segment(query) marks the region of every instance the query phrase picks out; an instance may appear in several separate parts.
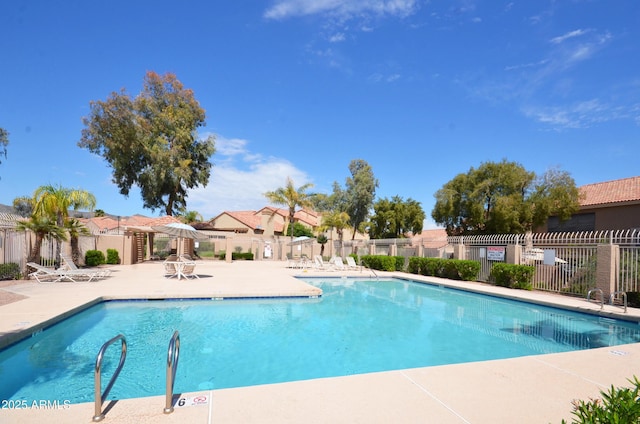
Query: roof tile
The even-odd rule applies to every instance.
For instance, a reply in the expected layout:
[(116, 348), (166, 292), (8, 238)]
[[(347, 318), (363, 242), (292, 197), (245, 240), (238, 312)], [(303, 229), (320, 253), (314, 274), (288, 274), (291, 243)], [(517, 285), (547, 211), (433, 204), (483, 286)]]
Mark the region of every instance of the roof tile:
[(580, 203), (582, 207), (587, 206), (634, 201), (640, 201), (640, 176), (633, 177), (605, 182), (584, 185), (579, 188), (583, 197)]

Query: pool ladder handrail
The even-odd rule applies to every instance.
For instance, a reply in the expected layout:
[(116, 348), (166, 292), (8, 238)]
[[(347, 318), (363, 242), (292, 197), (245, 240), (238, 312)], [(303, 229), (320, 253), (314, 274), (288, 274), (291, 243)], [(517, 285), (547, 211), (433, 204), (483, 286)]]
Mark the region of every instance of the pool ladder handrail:
[[(102, 406), (115, 382), (124, 364), (126, 358), (127, 346), (125, 336), (120, 334), (104, 343), (99, 352), (96, 359), (94, 375), (94, 387), (95, 409), (95, 414), (93, 417), (93, 422), (98, 422), (105, 418), (105, 414), (102, 410)], [(120, 362), (103, 393), (101, 393), (101, 370), (104, 354), (107, 348), (118, 340), (121, 340), (121, 349)]]
[(375, 277), (377, 281), (379, 281), (379, 277), (377, 273), (376, 274), (375, 270), (367, 266), (363, 266), (362, 268), (365, 268), (369, 270)]
[(625, 291), (617, 291), (610, 294), (609, 299), (609, 305), (613, 305), (614, 300), (617, 295), (622, 294), (623, 300), (624, 313), (627, 313), (627, 295)]
[(173, 392), (175, 380), (175, 375), (177, 370), (179, 359), (180, 339), (178, 331), (176, 329), (169, 343), (167, 358), (166, 381), (166, 392), (165, 407), (162, 411), (166, 414), (170, 414), (174, 411), (173, 402)]
[[(604, 307), (604, 295), (602, 289), (599, 288), (589, 289), (587, 296), (587, 301), (590, 301), (590, 297), (592, 292), (600, 293), (601, 307), (601, 311)], [(597, 302), (597, 298), (595, 297), (594, 298)]]

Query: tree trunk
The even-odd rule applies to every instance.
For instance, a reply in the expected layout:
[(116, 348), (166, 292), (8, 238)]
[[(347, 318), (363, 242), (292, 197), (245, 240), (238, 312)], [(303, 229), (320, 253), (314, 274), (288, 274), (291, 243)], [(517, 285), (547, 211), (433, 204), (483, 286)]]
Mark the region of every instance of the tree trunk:
[(44, 236), (39, 233), (35, 234), (36, 238), (34, 244), (31, 249), (31, 251), (29, 257), (28, 262), (33, 262), (39, 264), (40, 264), (40, 250)]
[(70, 238), (70, 242), (72, 254), (72, 259), (74, 263), (74, 264), (78, 265), (79, 263), (80, 254), (79, 245), (79, 241), (78, 237), (73, 236), (71, 237)]

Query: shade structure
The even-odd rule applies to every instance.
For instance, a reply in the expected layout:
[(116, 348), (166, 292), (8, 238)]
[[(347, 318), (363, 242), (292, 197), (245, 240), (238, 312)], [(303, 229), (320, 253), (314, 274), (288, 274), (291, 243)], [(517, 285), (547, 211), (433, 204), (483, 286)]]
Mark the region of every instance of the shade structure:
[(192, 239), (204, 239), (207, 237), (200, 234), (196, 229), (191, 226), (187, 224), (179, 223), (171, 223), (165, 225), (157, 226), (153, 226), (152, 229), (156, 231), (171, 235), (176, 237)]
[(303, 244), (307, 242), (311, 242), (315, 239), (313, 239), (307, 236), (301, 236), (294, 238), (290, 243), (289, 241), (288, 245), (299, 245)]

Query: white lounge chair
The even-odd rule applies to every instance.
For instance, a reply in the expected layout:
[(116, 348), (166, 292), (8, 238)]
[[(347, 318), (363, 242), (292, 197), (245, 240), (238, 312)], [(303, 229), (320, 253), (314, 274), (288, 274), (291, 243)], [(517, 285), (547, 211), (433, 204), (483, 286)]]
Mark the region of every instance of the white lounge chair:
[(347, 268), (351, 270), (356, 270), (361, 269), (356, 263), (354, 258), (351, 256), (347, 256), (346, 258)]
[(108, 268), (86, 268), (82, 269), (77, 267), (72, 258), (67, 256), (68, 255), (60, 254), (63, 263), (60, 269), (66, 269), (74, 271), (83, 271), (94, 274), (97, 278), (102, 278), (110, 276), (112, 270)]
[(333, 265), (337, 270), (341, 271), (345, 271), (346, 269), (345, 265), (342, 258), (340, 257), (334, 257), (333, 260)]
[(321, 255), (315, 255), (314, 258), (314, 269), (323, 270), (332, 270), (334, 269), (332, 265), (330, 264), (325, 264), (323, 259)]
[(40, 283), (51, 282), (53, 283), (67, 280), (71, 282), (78, 282), (83, 281), (90, 282), (97, 278), (99, 278), (97, 273), (80, 270), (55, 269), (42, 266), (33, 262), (28, 262), (27, 266), (36, 270), (36, 271), (30, 273), (29, 277), (34, 278)]

